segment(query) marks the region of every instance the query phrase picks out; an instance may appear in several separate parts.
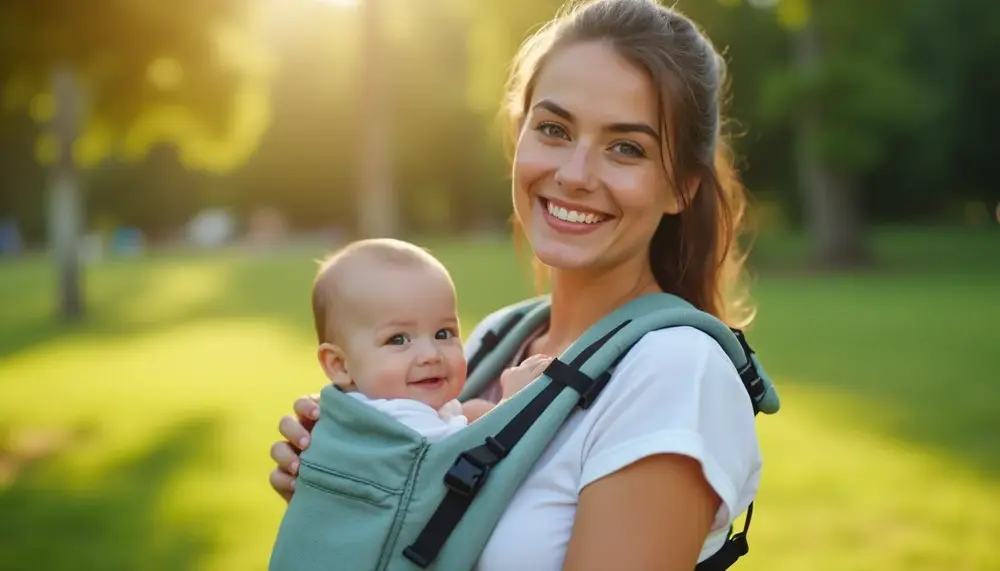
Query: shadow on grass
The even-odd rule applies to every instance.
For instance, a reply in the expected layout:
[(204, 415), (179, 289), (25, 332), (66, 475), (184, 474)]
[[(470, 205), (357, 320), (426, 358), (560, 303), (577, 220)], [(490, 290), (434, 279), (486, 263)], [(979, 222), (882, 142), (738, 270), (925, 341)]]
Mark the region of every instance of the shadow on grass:
[(55, 321), (49, 275), (38, 268), (43, 261), (33, 260), (22, 263), (24, 274), (30, 275), (30, 280), (21, 275), (22, 287), (17, 291), (0, 291), (0, 298), (6, 307), (0, 307), (0, 316), (6, 324), (0, 331), (0, 358), (12, 356), (41, 344), (64, 339), (97, 339), (112, 341), (117, 337), (125, 337), (210, 319), (276, 319), (307, 332), (310, 321), (308, 299), (312, 268), (308, 257), (284, 258), (160, 259), (154, 257), (131, 262), (115, 262), (87, 271), (84, 289), (87, 293), (87, 321), (77, 324), (60, 324)]
[[(16, 291), (0, 288), (0, 310), (5, 326), (0, 332), (0, 359), (57, 339), (72, 338), (98, 338), (108, 340), (206, 320), (266, 320), (282, 323), (304, 335), (312, 335), (310, 289), (316, 266), (313, 260), (322, 255), (322, 248), (312, 251), (255, 255), (235, 253), (210, 256), (170, 257), (151, 256), (142, 260), (111, 262), (86, 272), (87, 322), (80, 324), (58, 325), (53, 318), (50, 277), (41, 259), (19, 262), (20, 270), (9, 267), (0, 270), (16, 274), (20, 285)], [(532, 295), (528, 278), (520, 272), (510, 246), (505, 243), (478, 245), (474, 250), (455, 243), (434, 250), (449, 266), (460, 291), (472, 292), (460, 296), (462, 312), (478, 318), (504, 305)], [(471, 330), (472, 322), (464, 325)]]
[[(47, 458), (27, 458), (9, 484), (0, 485), (0, 571), (19, 571), (34, 569), (52, 571), (90, 569), (105, 571), (182, 571), (197, 569), (202, 558), (214, 547), (209, 528), (212, 516), (200, 513), (194, 521), (170, 522), (163, 520), (160, 504), (164, 490), (176, 475), (207, 452), (205, 443), (213, 441), (210, 422), (200, 420), (181, 425), (145, 451), (108, 468), (94, 485), (81, 487), (58, 475), (60, 460), (58, 450)], [(61, 439), (63, 449), (84, 444), (86, 431), (77, 434), (83, 439)], [(7, 461), (16, 451), (6, 450)]]

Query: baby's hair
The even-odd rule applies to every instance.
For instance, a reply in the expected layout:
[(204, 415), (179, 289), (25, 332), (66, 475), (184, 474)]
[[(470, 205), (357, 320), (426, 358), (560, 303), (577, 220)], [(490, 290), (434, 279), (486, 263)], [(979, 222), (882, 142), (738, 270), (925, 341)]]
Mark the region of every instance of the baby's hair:
[(336, 286), (352, 271), (351, 263), (361, 260), (386, 264), (398, 267), (423, 268), (432, 267), (447, 272), (442, 264), (426, 249), (401, 240), (386, 238), (357, 240), (317, 261), (319, 266), (313, 281), (311, 297), (315, 331), (319, 343), (332, 342), (330, 331), (330, 318), (339, 311), (345, 311), (345, 305), (338, 304), (343, 297)]

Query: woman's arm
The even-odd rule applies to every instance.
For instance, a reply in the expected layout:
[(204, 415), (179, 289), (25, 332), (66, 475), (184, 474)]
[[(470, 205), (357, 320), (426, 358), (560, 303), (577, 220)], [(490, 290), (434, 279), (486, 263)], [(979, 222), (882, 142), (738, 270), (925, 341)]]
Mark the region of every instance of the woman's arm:
[(601, 571), (608, 569), (692, 571), (711, 533), (724, 530), (749, 504), (756, 492), (761, 463), (751, 402), (735, 369), (719, 345), (704, 333), (688, 328), (675, 328), (646, 334), (621, 361), (605, 389), (588, 412), (588, 431), (584, 444), (577, 510), (564, 564), (565, 571)]
[(633, 571), (691, 571), (695, 565), (721, 500), (705, 479), (699, 462), (689, 457), (672, 454), (661, 454), (642, 459), (585, 487), (580, 494), (574, 526), (563, 569), (567, 571), (588, 571), (626, 569)]

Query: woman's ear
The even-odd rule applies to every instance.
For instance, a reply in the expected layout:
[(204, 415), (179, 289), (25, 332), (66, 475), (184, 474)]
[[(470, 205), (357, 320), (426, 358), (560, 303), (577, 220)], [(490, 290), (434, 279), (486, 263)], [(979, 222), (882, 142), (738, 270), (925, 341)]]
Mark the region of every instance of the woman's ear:
[(701, 187), (702, 177), (699, 175), (694, 175), (685, 181), (670, 199), (667, 204), (664, 213), (670, 215), (678, 215), (689, 205), (693, 202)]
[(328, 342), (320, 344), (317, 354), (318, 359), (323, 370), (328, 379), (335, 385), (347, 390), (355, 388), (353, 380), (349, 372), (345, 354), (341, 347)]

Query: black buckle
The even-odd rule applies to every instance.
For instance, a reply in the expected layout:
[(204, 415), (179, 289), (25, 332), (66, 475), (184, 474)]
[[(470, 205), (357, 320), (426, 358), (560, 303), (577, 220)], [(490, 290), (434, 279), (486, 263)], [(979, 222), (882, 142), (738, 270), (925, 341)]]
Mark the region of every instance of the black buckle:
[(751, 394), (756, 398), (762, 394), (763, 388), (761, 385), (763, 381), (753, 361), (749, 361), (746, 367), (739, 371), (739, 375)]
[(590, 386), (581, 395), (577, 406), (581, 409), (588, 409), (596, 400), (602, 390), (607, 385), (612, 375), (607, 370), (590, 383)]
[(749, 344), (742, 330), (733, 328), (732, 331), (737, 338), (744, 351), (748, 358), (750, 355), (756, 353)]
[(486, 436), (485, 443), (486, 448), (496, 456), (497, 461), (504, 458), (509, 454), (509, 450), (505, 447), (493, 436)]
[(749, 546), (746, 534), (741, 532), (735, 534), (729, 539), (729, 543), (732, 545), (739, 557), (746, 555), (749, 551)]
[(490, 467), (482, 463), (467, 452), (462, 452), (455, 461), (444, 477), (445, 486), (450, 490), (462, 496), (468, 497), (476, 494), (482, 487), (490, 471)]
[(754, 415), (759, 414), (759, 400), (762, 396), (764, 392), (764, 386), (763, 381), (756, 367), (752, 361), (748, 361), (748, 365), (744, 369), (739, 371), (739, 375), (750, 398)]

